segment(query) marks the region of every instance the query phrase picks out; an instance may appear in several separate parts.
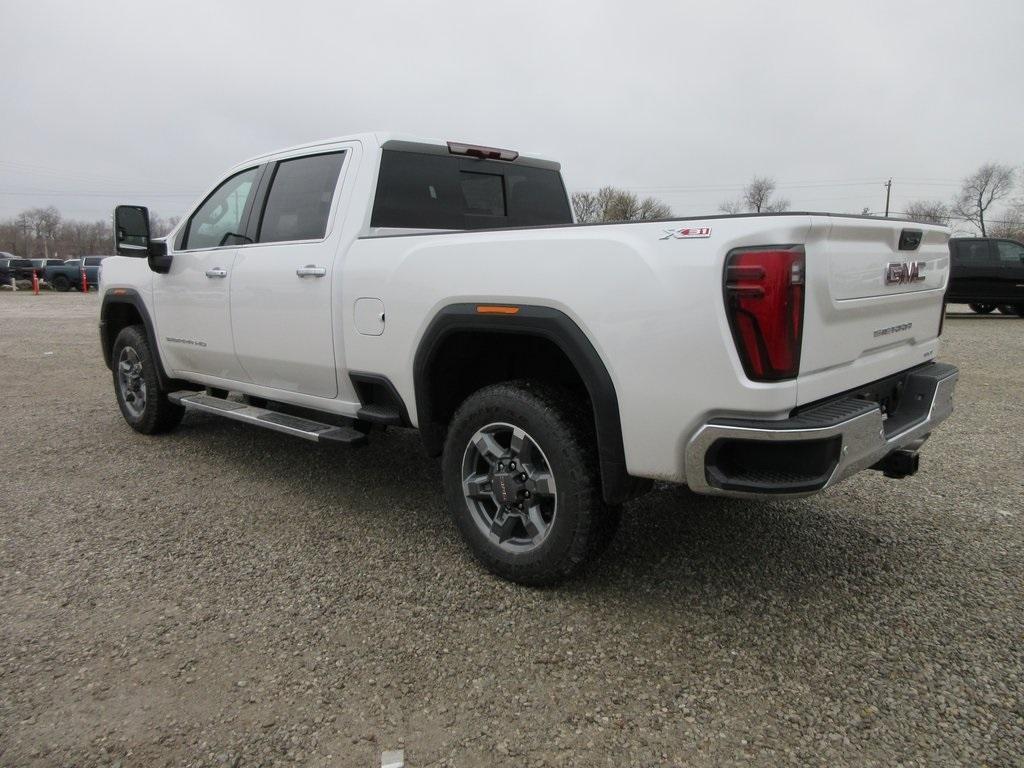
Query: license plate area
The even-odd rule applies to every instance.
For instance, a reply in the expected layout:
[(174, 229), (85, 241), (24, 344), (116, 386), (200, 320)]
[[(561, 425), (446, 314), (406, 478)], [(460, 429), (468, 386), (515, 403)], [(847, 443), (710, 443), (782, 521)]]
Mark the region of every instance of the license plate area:
[(926, 418), (930, 409), (937, 384), (941, 377), (936, 376), (935, 364), (926, 364), (917, 368), (902, 372), (869, 384), (850, 393), (857, 398), (878, 404), (882, 414), (884, 431), (887, 438), (903, 431)]

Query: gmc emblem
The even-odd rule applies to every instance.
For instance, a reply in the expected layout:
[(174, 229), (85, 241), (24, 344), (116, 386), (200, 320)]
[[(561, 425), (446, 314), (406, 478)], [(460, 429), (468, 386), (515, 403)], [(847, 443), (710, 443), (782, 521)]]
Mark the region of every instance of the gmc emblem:
[(926, 280), (922, 272), (926, 264), (924, 261), (887, 263), (884, 272), (885, 285), (906, 284)]

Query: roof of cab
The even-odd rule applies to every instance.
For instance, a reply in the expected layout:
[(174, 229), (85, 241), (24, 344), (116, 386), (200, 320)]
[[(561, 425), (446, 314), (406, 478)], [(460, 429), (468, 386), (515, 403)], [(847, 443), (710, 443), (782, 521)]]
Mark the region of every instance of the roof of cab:
[[(447, 140), (412, 135), (387, 131), (359, 133), (315, 141), (280, 149), (249, 158), (238, 166), (259, 162), (263, 162), (304, 150), (330, 146), (340, 143), (354, 141), (382, 148), (386, 145), (390, 148), (399, 148), (408, 150), (418, 146), (426, 150), (434, 148), (447, 152)], [(539, 166), (559, 170), (560, 164), (550, 159), (534, 153), (519, 152), (518, 158), (513, 162), (525, 165)]]

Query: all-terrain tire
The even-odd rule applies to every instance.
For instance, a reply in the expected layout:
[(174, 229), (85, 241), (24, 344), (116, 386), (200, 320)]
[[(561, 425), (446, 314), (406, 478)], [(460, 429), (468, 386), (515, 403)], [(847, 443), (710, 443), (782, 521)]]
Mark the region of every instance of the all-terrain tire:
[(71, 288), (71, 284), (67, 277), (63, 275), (56, 275), (52, 281), (52, 285), (55, 290), (59, 292), (68, 292)]
[[(449, 427), (442, 460), (446, 498), (458, 530), (477, 559), (492, 572), (510, 581), (533, 586), (544, 586), (559, 583), (579, 570), (607, 546), (617, 527), (620, 509), (604, 503), (601, 492), (601, 482), (592, 415), (574, 404), (580, 399), (568, 392), (532, 381), (512, 381), (484, 387), (466, 399), (456, 412)], [(496, 424), (512, 425), (525, 431), (542, 453), (556, 487), (554, 512), (544, 537), (531, 549), (512, 551), (487, 534), (463, 489), (464, 466), (471, 441), (480, 429)]]
[[(137, 432), (151, 435), (171, 431), (180, 424), (185, 410), (183, 406), (171, 402), (167, 397), (168, 392), (161, 387), (154, 354), (150, 348), (143, 326), (134, 325), (121, 329), (114, 342), (112, 354), (114, 387), (119, 407), (126, 422)], [(134, 370), (130, 384), (125, 382), (123, 376), (123, 365), (130, 364)], [(140, 393), (143, 397), (141, 406), (138, 398)]]

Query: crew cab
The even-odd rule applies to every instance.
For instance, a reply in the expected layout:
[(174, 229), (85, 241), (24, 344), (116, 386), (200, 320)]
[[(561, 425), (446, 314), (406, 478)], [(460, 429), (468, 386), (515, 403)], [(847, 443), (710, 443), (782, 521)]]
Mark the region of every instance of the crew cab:
[(1009, 239), (956, 237), (949, 241), (952, 263), (950, 279), (946, 297), (947, 303), (967, 303), (975, 313), (989, 314), (998, 308), (1002, 314), (1012, 314), (1024, 318), (1024, 244)]
[(387, 134), (363, 134), (258, 156), (225, 172), (164, 240), (151, 240), (144, 206), (119, 206), (114, 215), (117, 256), (102, 268), (100, 337), (121, 412), (129, 426), (142, 433), (167, 432), (191, 409), (318, 442), (359, 445), (383, 425), (417, 428), (429, 455), (440, 456), (445, 496), (459, 530), (476, 556), (493, 572), (524, 584), (548, 584), (562, 580), (598, 552), (614, 533), (622, 504), (659, 480), (686, 484), (697, 493), (753, 498), (812, 495), (866, 468), (896, 478), (916, 472), (920, 445), (951, 411), (956, 368), (936, 361), (949, 262), (946, 228), (876, 218), (808, 213), (716, 216), (653, 222), (576, 225), (557, 162), (515, 151)]

